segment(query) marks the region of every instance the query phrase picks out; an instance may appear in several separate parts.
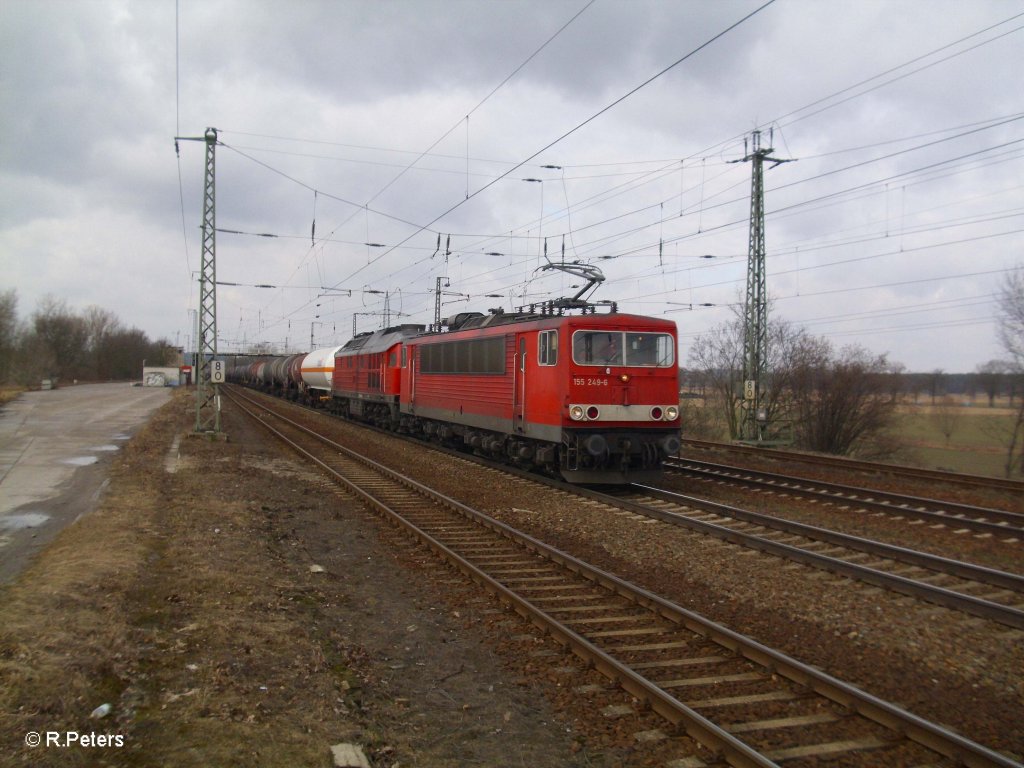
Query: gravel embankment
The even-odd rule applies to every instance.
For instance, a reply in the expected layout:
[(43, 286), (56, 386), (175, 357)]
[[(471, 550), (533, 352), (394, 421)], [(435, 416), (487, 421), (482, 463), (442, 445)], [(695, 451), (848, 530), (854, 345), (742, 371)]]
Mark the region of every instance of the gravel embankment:
[[(359, 431), (356, 427), (327, 420), (328, 429), (340, 441), (461, 501), (710, 618), (923, 716), (945, 725), (989, 747), (1024, 754), (1024, 678), (1024, 633), (757, 553), (707, 537), (625, 515), (611, 514), (599, 505), (383, 435)], [(927, 533), (931, 548), (942, 548), (946, 556), (956, 557), (957, 539), (948, 533)], [(872, 529), (900, 529), (900, 521), (875, 521)], [(771, 502), (782, 515), (786, 500)], [(1016, 550), (1007, 550), (1009, 558), (1020, 557)]]

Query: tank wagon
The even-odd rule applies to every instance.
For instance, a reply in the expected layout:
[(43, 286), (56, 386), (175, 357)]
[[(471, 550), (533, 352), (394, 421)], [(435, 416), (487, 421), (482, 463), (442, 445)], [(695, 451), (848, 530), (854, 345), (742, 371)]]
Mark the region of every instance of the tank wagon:
[(663, 459), (679, 450), (679, 423), (676, 323), (661, 319), (613, 312), (605, 314), (560, 315), (492, 312), (488, 315), (467, 312), (446, 321), (446, 332), (427, 332), (423, 325), (403, 325), (358, 335), (341, 347), (315, 350), (307, 355), (256, 361), (237, 380), (351, 418), (472, 450), (479, 454), (522, 466), (542, 469), (576, 483), (617, 483), (650, 481), (659, 475)]
[(330, 404), (332, 396), (332, 378), (335, 362), (335, 355), (343, 347), (333, 347), (325, 349), (314, 350), (304, 357), (299, 369), (301, 377), (303, 398), (306, 402), (314, 407), (326, 406)]
[(295, 355), (261, 357), (230, 367), (227, 373), (228, 381), (257, 389), (293, 401), (301, 402), (314, 407), (322, 406), (331, 399), (331, 375), (333, 371), (334, 354), (339, 348), (333, 347)]

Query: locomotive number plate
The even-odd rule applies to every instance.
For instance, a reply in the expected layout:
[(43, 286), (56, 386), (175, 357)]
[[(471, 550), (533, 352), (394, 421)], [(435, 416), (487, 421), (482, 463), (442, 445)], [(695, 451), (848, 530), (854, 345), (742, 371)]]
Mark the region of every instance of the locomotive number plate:
[(610, 381), (606, 378), (575, 377), (574, 377), (573, 378), (573, 384), (576, 386), (608, 386)]

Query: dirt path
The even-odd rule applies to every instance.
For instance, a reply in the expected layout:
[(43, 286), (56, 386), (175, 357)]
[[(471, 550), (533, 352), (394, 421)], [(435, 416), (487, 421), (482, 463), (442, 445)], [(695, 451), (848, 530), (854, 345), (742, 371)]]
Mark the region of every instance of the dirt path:
[[(17, 582), (0, 591), (0, 765), (261, 766), (330, 766), (330, 744), (357, 743), (377, 766), (608, 766), (630, 761), (625, 751), (581, 741), (570, 723), (556, 719), (543, 697), (492, 651), (479, 624), (505, 620), (491, 602), (464, 593), (460, 579), (417, 564), (428, 556), (406, 544), (396, 558), (394, 537), (358, 506), (269, 444), (260, 430), (226, 412), (227, 444), (185, 437), (169, 455), (175, 436), (189, 432), (189, 405), (178, 395), (127, 446), (111, 467), (110, 485), (99, 509), (66, 529)], [(94, 720), (89, 713), (108, 703), (110, 714)], [(447, 593), (450, 600), (440, 608), (434, 596)], [(31, 747), (32, 734), (38, 734), (43, 744)]]

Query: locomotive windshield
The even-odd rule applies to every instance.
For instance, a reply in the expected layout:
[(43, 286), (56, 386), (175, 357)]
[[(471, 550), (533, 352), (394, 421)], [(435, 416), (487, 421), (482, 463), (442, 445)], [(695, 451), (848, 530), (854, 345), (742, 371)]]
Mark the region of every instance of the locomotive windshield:
[(575, 364), (603, 366), (618, 365), (641, 367), (672, 367), (675, 362), (675, 346), (673, 338), (670, 334), (656, 333), (605, 331), (576, 331), (573, 335), (572, 353)]

